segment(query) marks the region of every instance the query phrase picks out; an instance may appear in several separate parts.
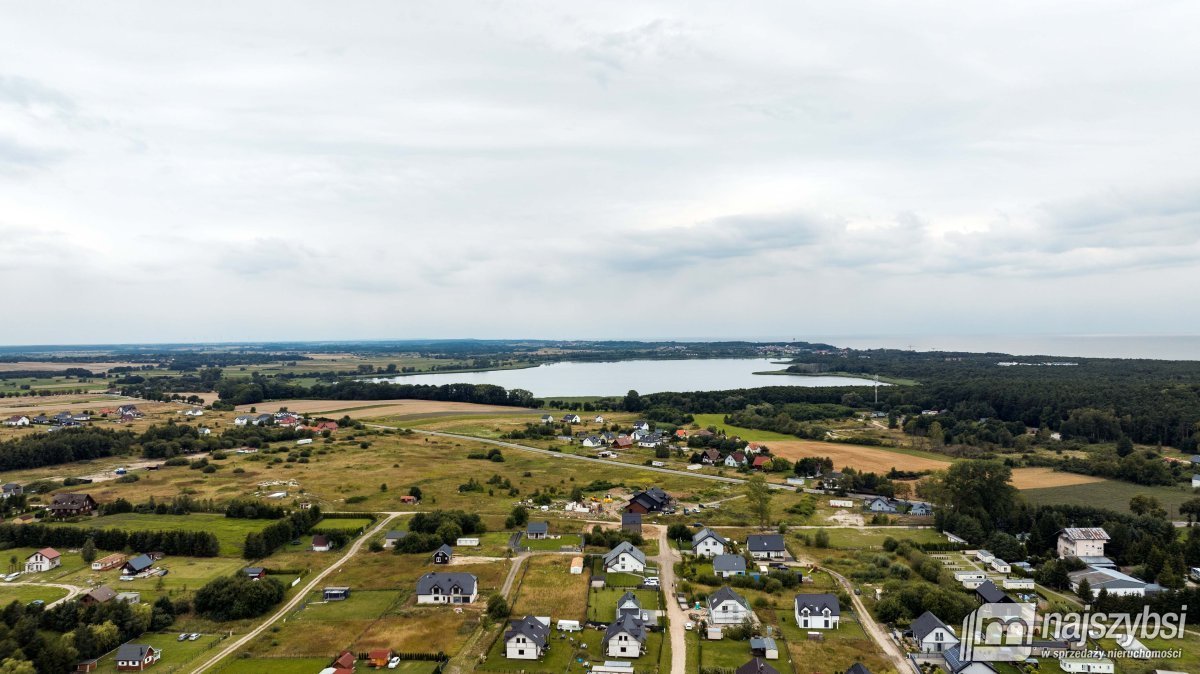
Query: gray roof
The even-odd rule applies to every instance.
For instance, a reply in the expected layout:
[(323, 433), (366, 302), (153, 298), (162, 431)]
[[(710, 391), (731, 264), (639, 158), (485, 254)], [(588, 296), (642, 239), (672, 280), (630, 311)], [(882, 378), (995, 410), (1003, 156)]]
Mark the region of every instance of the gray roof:
[(732, 600), (745, 608), (749, 609), (749, 603), (745, 598), (735, 592), (729, 586), (723, 586), (708, 596), (708, 605), (711, 611), (717, 606), (727, 601)]
[(606, 642), (623, 632), (627, 633), (639, 642), (644, 643), (646, 636), (646, 632), (642, 621), (630, 615), (625, 615), (609, 625), (606, 630), (604, 640)]
[(909, 624), (914, 637), (918, 641), (922, 640), (936, 629), (941, 628), (949, 630), (943, 621), (928, 610)]
[(991, 603), (1001, 603), (1013, 601), (1005, 593), (990, 580), (985, 580), (980, 586), (975, 589), (976, 593), (984, 602)]
[(389, 530), (385, 535), (385, 540), (400, 540), (405, 538), (408, 534), (408, 532), (401, 530)]
[(636, 525), (640, 526), (642, 523), (642, 517), (641, 513), (623, 513), (621, 521), (623, 526), (628, 525)]
[(604, 564), (607, 565), (618, 558), (622, 552), (627, 552), (630, 554), (642, 564), (645, 565), (646, 561), (646, 557), (644, 553), (627, 541), (623, 541), (603, 556)]
[(511, 621), (509, 628), (503, 637), (506, 641), (518, 635), (524, 636), (540, 648), (545, 648), (548, 642), (550, 627), (532, 616), (527, 616), (518, 620)]
[(1070, 540), (1099, 540), (1106, 541), (1111, 539), (1102, 527), (1085, 527), (1081, 528), (1073, 527), (1063, 528), (1059, 536), (1065, 536)]
[(438, 587), (442, 590), (442, 594), (450, 594), (450, 588), (456, 585), (461, 588), (461, 593), (469, 595), (475, 594), (477, 582), (476, 578), (473, 574), (457, 572), (432, 572), (424, 575), (417, 580), (416, 589), (418, 595), (432, 594), (433, 587)]
[(867, 669), (862, 663), (856, 662), (850, 667), (846, 670), (845, 674), (871, 674), (870, 670)]
[(1072, 584), (1076, 584), (1086, 577), (1093, 592), (1098, 592), (1102, 589), (1135, 589), (1148, 587), (1146, 582), (1113, 569), (1089, 567), (1088, 569), (1069, 573), (1068, 576)]
[(978, 662), (964, 661), (961, 657), (959, 644), (954, 646), (944, 651), (943, 653), (947, 666), (953, 674), (957, 674), (972, 664), (981, 665), (995, 671), (991, 665), (985, 662)]
[(747, 548), (752, 552), (786, 551), (786, 547), (783, 536), (778, 534), (770, 534), (768, 535), (751, 535), (747, 537)]
[(712, 537), (723, 545), (728, 545), (728, 541), (715, 531), (706, 527), (694, 534), (692, 538), (692, 545), (694, 547), (704, 540), (705, 538)]
[(730, 572), (745, 571), (747, 567), (745, 558), (739, 555), (729, 554), (722, 554), (714, 557), (713, 562), (714, 572)]
[(779, 674), (778, 670), (773, 667), (762, 659), (755, 657), (745, 664), (739, 667), (735, 670), (735, 674)]
[(246, 567), (243, 569), (243, 573), (248, 576), (256, 576), (262, 574), (264, 570), (263, 567)]
[(750, 640), (750, 646), (751, 650), (777, 650), (777, 646), (775, 640), (770, 637), (752, 637)]
[(435, 556), (440, 553), (445, 553), (449, 557), (453, 556), (453, 548), (448, 544), (444, 544), (434, 551)]
[(116, 661), (140, 661), (144, 659), (152, 646), (145, 644), (126, 643), (121, 645), (117, 650)]
[(618, 614), (624, 609), (629, 602), (633, 603), (637, 610), (637, 615), (640, 615), (641, 607), (640, 601), (632, 591), (628, 591), (619, 598), (617, 605)]
[(91, 590), (86, 594), (98, 602), (106, 602), (116, 597), (117, 593), (111, 588), (105, 585), (102, 585)]
[(825, 609), (829, 609), (831, 616), (840, 616), (840, 606), (836, 595), (825, 593), (818, 594), (798, 594), (795, 598), (795, 606), (798, 611), (807, 608), (811, 614), (823, 614)]
[(153, 562), (147, 554), (141, 554), (128, 560), (125, 565), (131, 567), (136, 572), (142, 571), (152, 566)]
[(549, 525), (549, 521), (544, 521), (540, 522), (529, 522), (527, 526), (527, 533), (532, 534), (548, 534)]

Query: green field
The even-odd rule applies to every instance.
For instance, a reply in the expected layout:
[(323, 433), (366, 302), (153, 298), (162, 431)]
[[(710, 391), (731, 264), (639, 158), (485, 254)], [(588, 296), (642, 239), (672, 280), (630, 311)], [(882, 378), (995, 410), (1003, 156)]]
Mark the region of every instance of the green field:
[[(600, 622), (609, 622), (615, 619), (617, 602), (627, 590), (615, 588), (591, 589), (588, 596), (588, 619)], [(660, 609), (659, 593), (651, 590), (633, 590), (644, 610), (656, 610)]]
[(54, 602), (68, 594), (67, 589), (44, 586), (0, 584), (0, 606), (5, 606), (15, 600), (25, 605), (34, 600), (41, 600), (47, 604)]
[(128, 513), (89, 518), (82, 522), (63, 524), (67, 526), (86, 527), (100, 529), (118, 529), (152, 531), (209, 531), (216, 535), (220, 545), (220, 555), (228, 557), (240, 557), (246, 534), (259, 531), (274, 522), (272, 520), (228, 518), (221, 514), (207, 513), (194, 513), (186, 515), (167, 515)]
[(558, 551), (565, 546), (575, 547), (576, 548), (582, 545), (582, 537), (577, 534), (561, 534), (558, 538), (532, 539), (523, 536), (521, 540), (520, 545), (536, 551)]
[(230, 658), (221, 668), (216, 671), (220, 674), (311, 674), (318, 672), (330, 663), (330, 658)]
[(356, 532), (364, 529), (373, 524), (373, 520), (366, 518), (325, 518), (318, 522), (314, 529), (321, 530)]
[[(827, 528), (823, 530), (828, 534), (830, 547), (845, 549), (882, 549), (883, 542), (889, 537), (899, 540), (908, 540), (917, 543), (941, 543), (947, 540), (944, 535), (933, 529), (911, 529), (900, 527), (877, 529)], [(795, 535), (806, 534), (811, 538), (817, 530), (812, 528), (795, 531)]]
[(1141, 494), (1155, 497), (1168, 510), (1171, 517), (1179, 517), (1178, 507), (1184, 502), (1196, 496), (1190, 487), (1147, 486), (1112, 480), (1076, 485), (1023, 490), (1019, 492), (1031, 503), (1037, 505), (1061, 504), (1102, 507), (1127, 512), (1129, 501), (1135, 496)]
[[(160, 661), (154, 665), (151, 671), (158, 672), (181, 672), (188, 671), (188, 666), (193, 664), (199, 657), (222, 640), (218, 635), (205, 635), (195, 641), (177, 641), (178, 632), (155, 634), (145, 634), (133, 640), (133, 643), (145, 643), (160, 649), (162, 653)], [(101, 658), (95, 671), (99, 674), (116, 674), (115, 651)]]
[(715, 427), (719, 430), (723, 431), (730, 437), (737, 436), (747, 441), (756, 442), (768, 442), (774, 440), (798, 440), (796, 436), (789, 435), (770, 431), (750, 429), (728, 425), (723, 422), (725, 414), (695, 414), (694, 421), (702, 428)]

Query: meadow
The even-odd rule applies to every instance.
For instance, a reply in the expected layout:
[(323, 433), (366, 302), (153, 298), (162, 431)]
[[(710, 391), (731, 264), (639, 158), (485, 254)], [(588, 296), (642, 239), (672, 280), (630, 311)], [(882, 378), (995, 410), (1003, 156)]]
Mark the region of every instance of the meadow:
[(68, 526), (101, 529), (116, 529), (154, 531), (209, 531), (219, 539), (221, 557), (237, 557), (241, 555), (245, 538), (248, 533), (257, 532), (271, 524), (273, 520), (229, 518), (222, 514), (208, 513), (193, 513), (185, 515), (168, 515), (128, 513), (88, 518), (78, 522), (59, 523), (49, 522), (54, 526)]
[(1135, 495), (1145, 495), (1155, 497), (1173, 518), (1181, 519), (1178, 508), (1182, 503), (1196, 497), (1190, 486), (1148, 486), (1106, 479), (1091, 482), (1062, 486), (1023, 489), (1020, 493), (1031, 503), (1036, 505), (1062, 504), (1092, 506), (1101, 506), (1120, 511), (1128, 512), (1128, 504)]

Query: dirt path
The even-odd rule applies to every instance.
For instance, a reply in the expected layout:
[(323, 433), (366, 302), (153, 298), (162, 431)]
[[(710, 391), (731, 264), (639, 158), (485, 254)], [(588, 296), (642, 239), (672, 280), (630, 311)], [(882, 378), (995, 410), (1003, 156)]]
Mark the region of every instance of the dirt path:
[(370, 538), (385, 528), (400, 513), (386, 513), (386, 517), (357, 539), (350, 547), (343, 556), (327, 568), (314, 576), (294, 597), (267, 619), (241, 637), (234, 639), (216, 654), (192, 670), (193, 674), (203, 672), (213, 667), (223, 659), (231, 655), (245, 645), (299, 605), (318, 584), (352, 558)]
[(675, 598), (675, 586), (674, 563), (681, 557), (670, 545), (667, 535), (667, 527), (659, 525), (646, 525), (658, 529), (659, 553), (653, 558), (659, 567), (660, 583), (664, 589), (670, 633), (671, 665), (670, 674), (685, 674), (687, 652), (686, 635), (684, 624), (687, 619)]
[(912, 672), (912, 668), (910, 662), (905, 656), (883, 627), (873, 617), (867, 610), (860, 597), (855, 594), (853, 585), (842, 575), (828, 568), (819, 567), (831, 575), (843, 587), (850, 597), (860, 623), (864, 629), (893, 663), (898, 673)]

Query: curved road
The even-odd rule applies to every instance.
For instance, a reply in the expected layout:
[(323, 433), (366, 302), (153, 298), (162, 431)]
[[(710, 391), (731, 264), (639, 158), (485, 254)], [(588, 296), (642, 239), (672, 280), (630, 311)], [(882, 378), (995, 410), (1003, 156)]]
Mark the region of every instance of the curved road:
[(367, 541), (395, 518), (400, 513), (388, 512), (385, 517), (369, 530), (363, 533), (347, 550), (340, 559), (319, 573), (307, 584), (297, 592), (295, 596), (266, 620), (241, 637), (234, 639), (213, 656), (192, 670), (194, 674), (207, 670), (248, 643), (301, 603), (320, 582), (351, 559)]

